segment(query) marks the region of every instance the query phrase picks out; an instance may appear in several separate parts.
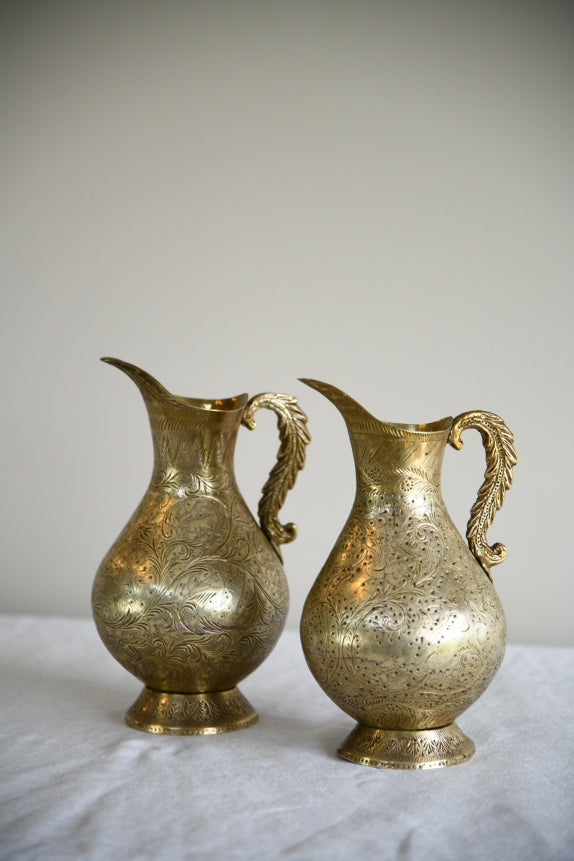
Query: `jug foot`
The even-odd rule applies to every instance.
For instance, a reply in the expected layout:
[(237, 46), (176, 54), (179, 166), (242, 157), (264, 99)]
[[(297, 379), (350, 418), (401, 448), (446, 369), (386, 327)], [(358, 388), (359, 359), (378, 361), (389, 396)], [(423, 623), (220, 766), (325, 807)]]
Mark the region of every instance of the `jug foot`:
[(444, 727), (424, 730), (389, 730), (372, 728), (358, 723), (338, 750), (339, 756), (356, 763), (381, 768), (415, 769), (432, 768), (454, 765), (470, 759), (475, 751), (474, 743), (453, 723)]
[(215, 734), (245, 728), (255, 723), (258, 718), (257, 713), (236, 687), (225, 691), (198, 693), (179, 693), (161, 692), (145, 687), (136, 701), (127, 712), (125, 720), (128, 726), (143, 731), (160, 734), (179, 735)]

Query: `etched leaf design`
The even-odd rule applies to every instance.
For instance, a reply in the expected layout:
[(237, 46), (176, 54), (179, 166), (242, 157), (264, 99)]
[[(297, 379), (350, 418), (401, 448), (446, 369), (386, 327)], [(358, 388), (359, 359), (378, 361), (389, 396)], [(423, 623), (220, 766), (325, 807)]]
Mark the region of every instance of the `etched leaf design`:
[(512, 484), (513, 468), (517, 461), (512, 433), (501, 418), (493, 413), (481, 411), (472, 411), (460, 415), (454, 419), (448, 442), (458, 451), (462, 446), (461, 433), (468, 428), (474, 428), (480, 432), (485, 449), (486, 463), (485, 479), (479, 490), (477, 498), (472, 508), (466, 534), (470, 548), (489, 576), (491, 566), (498, 564), (504, 560), (507, 554), (506, 546), (498, 542), (490, 547), (486, 539), (486, 532), (492, 523), (496, 513), (502, 506), (505, 493)]
[(306, 448), (311, 439), (307, 427), (307, 416), (300, 408), (295, 397), (285, 394), (263, 393), (253, 397), (247, 405), (242, 418), (242, 424), (252, 430), (256, 426), (254, 415), (259, 408), (267, 408), (276, 413), (280, 442), (277, 459), (264, 486), (258, 508), (258, 512), (262, 528), (281, 560), (280, 544), (292, 541), (298, 535), (295, 523), (281, 524), (278, 519), (278, 513), (284, 502), (288, 492), (294, 485), (298, 471), (304, 467)]

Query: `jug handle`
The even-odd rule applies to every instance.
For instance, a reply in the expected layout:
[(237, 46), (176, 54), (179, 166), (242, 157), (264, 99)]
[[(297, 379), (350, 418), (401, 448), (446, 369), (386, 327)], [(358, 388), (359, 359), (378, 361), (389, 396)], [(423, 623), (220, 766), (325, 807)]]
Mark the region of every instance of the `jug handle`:
[(507, 548), (501, 542), (490, 546), (486, 539), (486, 532), (492, 523), (496, 513), (502, 506), (505, 493), (511, 486), (513, 466), (517, 463), (513, 435), (502, 419), (493, 413), (482, 411), (471, 411), (457, 416), (453, 422), (448, 441), (457, 450), (462, 449), (461, 433), (468, 428), (474, 428), (480, 432), (485, 450), (486, 464), (485, 479), (479, 490), (477, 498), (471, 509), (466, 534), (470, 549), (490, 578), (490, 568), (504, 560), (507, 554)]
[(262, 529), (281, 560), (280, 544), (293, 541), (298, 533), (295, 523), (281, 524), (278, 518), (278, 513), (284, 502), (288, 491), (294, 486), (298, 471), (304, 467), (306, 446), (311, 440), (307, 427), (307, 416), (300, 408), (295, 397), (290, 395), (270, 393), (262, 393), (253, 397), (247, 404), (242, 417), (242, 424), (251, 430), (257, 426), (253, 416), (259, 408), (267, 408), (276, 413), (280, 444), (276, 461), (263, 488), (258, 508), (258, 513)]

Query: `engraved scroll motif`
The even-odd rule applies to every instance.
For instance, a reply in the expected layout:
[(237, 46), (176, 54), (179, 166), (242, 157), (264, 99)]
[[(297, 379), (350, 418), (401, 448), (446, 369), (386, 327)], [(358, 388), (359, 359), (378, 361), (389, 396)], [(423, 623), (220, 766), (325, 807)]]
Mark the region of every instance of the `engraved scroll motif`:
[(258, 508), (258, 513), (262, 529), (281, 560), (280, 544), (292, 542), (298, 533), (295, 523), (281, 524), (278, 518), (278, 513), (284, 502), (288, 492), (294, 485), (298, 471), (305, 465), (305, 447), (311, 440), (307, 427), (307, 417), (298, 405), (297, 400), (292, 396), (284, 394), (262, 393), (253, 397), (246, 406), (241, 423), (252, 430), (256, 427), (254, 412), (263, 407), (276, 412), (280, 443), (277, 459), (264, 486)]
[(486, 463), (485, 479), (479, 490), (477, 498), (472, 508), (466, 534), (471, 551), (480, 563), (489, 577), (491, 566), (501, 563), (508, 553), (505, 545), (498, 543), (490, 546), (486, 539), (486, 533), (493, 521), (495, 514), (502, 506), (505, 493), (512, 485), (512, 470), (517, 461), (513, 436), (509, 429), (501, 418), (493, 413), (481, 411), (471, 411), (460, 415), (454, 419), (448, 442), (457, 450), (462, 449), (461, 433), (468, 428), (474, 428), (480, 432), (485, 449)]

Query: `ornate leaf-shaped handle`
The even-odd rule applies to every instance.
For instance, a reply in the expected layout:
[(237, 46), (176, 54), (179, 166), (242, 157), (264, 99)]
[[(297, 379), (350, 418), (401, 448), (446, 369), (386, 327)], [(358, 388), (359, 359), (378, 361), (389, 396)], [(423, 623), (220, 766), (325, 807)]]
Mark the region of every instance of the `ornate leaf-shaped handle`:
[(294, 540), (297, 534), (297, 526), (293, 523), (282, 525), (278, 519), (278, 513), (284, 502), (288, 492), (294, 485), (298, 472), (305, 464), (305, 449), (311, 438), (307, 429), (307, 416), (300, 408), (295, 397), (284, 394), (263, 393), (253, 397), (248, 403), (243, 414), (242, 423), (251, 430), (256, 426), (254, 415), (257, 410), (264, 407), (276, 412), (280, 443), (277, 459), (264, 486), (258, 508), (258, 512), (262, 529), (281, 560), (279, 545)]
[(500, 542), (490, 546), (486, 539), (486, 532), (492, 523), (496, 513), (502, 506), (505, 492), (509, 489), (512, 483), (512, 470), (517, 461), (513, 436), (509, 429), (501, 418), (493, 413), (481, 411), (471, 411), (460, 415), (454, 419), (448, 441), (458, 451), (462, 446), (461, 433), (468, 428), (474, 428), (480, 432), (485, 449), (486, 463), (485, 479), (479, 490), (477, 499), (472, 507), (466, 534), (470, 549), (490, 578), (490, 567), (504, 561), (507, 554), (507, 548)]

